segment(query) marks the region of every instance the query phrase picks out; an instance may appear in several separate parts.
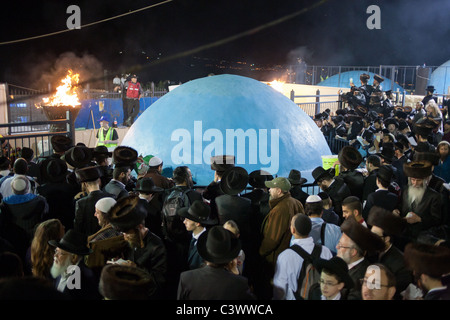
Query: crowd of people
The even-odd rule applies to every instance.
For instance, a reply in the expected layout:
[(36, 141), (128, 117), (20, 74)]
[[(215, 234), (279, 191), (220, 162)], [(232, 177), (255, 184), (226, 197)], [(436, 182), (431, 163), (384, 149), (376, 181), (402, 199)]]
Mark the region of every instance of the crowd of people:
[(6, 157), (0, 158), (0, 299), (125, 300), (392, 300), (450, 300), (449, 195), (448, 121), (442, 113), (436, 116), (431, 98), (422, 109), (419, 104), (414, 111), (391, 109), (390, 115), (372, 107), (346, 106), (335, 114), (319, 114), (314, 119), (324, 134), (348, 141), (337, 153), (338, 160), (330, 169), (319, 166), (312, 171), (313, 182), (320, 190), (314, 194), (305, 192), (303, 187), (307, 181), (295, 167), (287, 177), (275, 176), (262, 170), (250, 172), (236, 164), (232, 154), (211, 157), (211, 184), (202, 187), (196, 186), (188, 166), (175, 167), (169, 178), (163, 171), (164, 161), (156, 155), (142, 156), (133, 148), (119, 145), (109, 150), (105, 145), (89, 148), (62, 135), (52, 136), (53, 155), (43, 158), (36, 157), (31, 149), (23, 148), (19, 157), (12, 162)]

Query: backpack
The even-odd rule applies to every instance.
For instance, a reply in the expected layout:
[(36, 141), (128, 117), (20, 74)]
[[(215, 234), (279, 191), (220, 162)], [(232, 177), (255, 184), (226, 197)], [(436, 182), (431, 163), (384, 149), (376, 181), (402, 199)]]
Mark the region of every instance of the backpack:
[(187, 231), (183, 222), (183, 218), (177, 215), (177, 211), (181, 208), (190, 206), (190, 202), (187, 193), (192, 189), (185, 189), (175, 188), (171, 189), (169, 194), (166, 198), (163, 203), (162, 210), (162, 227), (164, 236), (174, 240), (183, 240), (186, 235)]
[(322, 249), (322, 245), (315, 244), (311, 255), (307, 253), (304, 249), (297, 245), (294, 245), (290, 247), (293, 250), (298, 254), (304, 259), (298, 280), (297, 290), (294, 295), (297, 300), (308, 300), (311, 286), (319, 282), (320, 278), (320, 274), (318, 270), (314, 265), (315, 261), (317, 261), (320, 257)]

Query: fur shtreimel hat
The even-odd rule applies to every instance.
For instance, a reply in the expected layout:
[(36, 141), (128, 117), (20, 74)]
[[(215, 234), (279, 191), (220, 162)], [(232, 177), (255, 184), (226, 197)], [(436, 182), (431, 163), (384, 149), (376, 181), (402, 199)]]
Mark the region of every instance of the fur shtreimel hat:
[(445, 247), (418, 243), (408, 243), (405, 248), (404, 254), (404, 258), (406, 265), (409, 269), (414, 271), (418, 274), (425, 274), (431, 276), (431, 277), (440, 279), (444, 275), (450, 273), (450, 249)]
[(69, 137), (62, 135), (54, 135), (56, 136), (52, 136), (51, 141), (52, 148), (53, 148), (55, 152), (64, 152), (68, 150), (72, 147), (73, 143), (72, 139), (69, 138)]
[(353, 170), (357, 168), (359, 166), (363, 159), (360, 153), (355, 147), (351, 146), (344, 146), (340, 151), (338, 155), (338, 159), (341, 165), (348, 169)]
[(372, 232), (366, 227), (357, 222), (355, 218), (351, 216), (344, 221), (341, 225), (341, 231), (344, 233), (363, 250), (370, 252), (382, 251), (385, 247), (384, 241), (381, 238), (381, 237)]
[(134, 167), (134, 166), (138, 160), (138, 154), (136, 150), (130, 147), (124, 146), (117, 146), (113, 151), (113, 163), (116, 167), (125, 166)]
[(428, 177), (431, 176), (432, 172), (432, 166), (431, 162), (427, 161), (410, 161), (412, 162), (404, 163), (403, 166), (404, 174), (408, 177), (416, 178), (417, 179), (423, 179)]
[(406, 227), (406, 220), (396, 215), (390, 211), (378, 206), (373, 206), (370, 211), (368, 217), (367, 222), (369, 225), (376, 226), (382, 229), (386, 235), (400, 235)]
[(110, 222), (112, 226), (121, 232), (127, 232), (132, 229), (136, 227), (144, 221), (147, 215), (147, 211), (140, 200), (139, 196), (131, 195), (130, 196), (124, 197), (118, 200), (115, 205), (111, 208), (107, 214), (107, 218)]
[(153, 277), (145, 271), (136, 267), (113, 264), (104, 265), (100, 276), (99, 289), (100, 294), (107, 299), (112, 300), (148, 300), (156, 290), (156, 283)]
[(91, 167), (80, 168), (75, 170), (75, 174), (79, 182), (86, 182), (95, 181), (101, 177), (101, 173), (99, 167), (97, 166), (89, 166)]

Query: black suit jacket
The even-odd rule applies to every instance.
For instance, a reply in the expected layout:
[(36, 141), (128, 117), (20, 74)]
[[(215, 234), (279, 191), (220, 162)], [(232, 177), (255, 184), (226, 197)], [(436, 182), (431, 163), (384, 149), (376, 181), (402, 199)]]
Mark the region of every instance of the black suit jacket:
[[(366, 271), (367, 267), (370, 265), (370, 261), (368, 259), (364, 258), (364, 260), (359, 263), (355, 266), (349, 270), (349, 274), (352, 279), (354, 283), (354, 287), (348, 291), (348, 297), (347, 295), (348, 300), (362, 300), (361, 289), (361, 285), (359, 281), (359, 279), (360, 279), (364, 278)], [(346, 290), (348, 289), (343, 289)]]
[(378, 189), (377, 185), (376, 184), (376, 175), (378, 171), (378, 169), (374, 169), (368, 176), (364, 178), (363, 192), (362, 197), (362, 201), (367, 200), (368, 195)]
[(210, 266), (205, 266), (194, 270), (186, 271), (181, 273), (178, 287), (177, 300), (255, 300), (255, 296), (250, 291), (247, 279), (242, 276), (236, 275), (222, 268), (214, 268)]
[(396, 292), (394, 298), (402, 300), (402, 298), (400, 293), (405, 290), (410, 283), (413, 283), (414, 279), (411, 271), (406, 268), (404, 259), (403, 254), (398, 248), (393, 245), (384, 254), (380, 255), (379, 262), (386, 266), (395, 276), (396, 280)]
[(76, 201), (75, 206), (75, 210), (74, 229), (88, 236), (93, 234), (100, 229), (97, 218), (94, 216), (95, 210), (95, 206), (96, 202), (102, 198), (107, 197), (113, 197), (112, 195), (100, 190), (90, 192), (87, 196)]
[(411, 211), (415, 213), (421, 217), (422, 221), (417, 223), (407, 225), (404, 236), (411, 240), (416, 240), (419, 234), (430, 229), (431, 228), (440, 224), (442, 220), (442, 214), (441, 207), (442, 203), (440, 194), (431, 188), (427, 187), (421, 202), (413, 207), (408, 202), (408, 188), (405, 189), (402, 195), (401, 211), (401, 216), (404, 217)]
[(342, 202), (346, 197), (351, 196), (351, 193), (349, 188), (345, 182), (341, 179), (335, 179), (333, 183), (325, 190), (323, 191), (328, 194), (332, 201), (335, 211), (342, 220)]

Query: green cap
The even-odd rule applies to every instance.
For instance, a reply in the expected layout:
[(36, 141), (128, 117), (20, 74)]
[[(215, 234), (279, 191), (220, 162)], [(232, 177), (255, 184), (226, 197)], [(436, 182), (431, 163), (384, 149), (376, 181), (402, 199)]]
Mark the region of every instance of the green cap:
[(290, 190), (291, 188), (291, 184), (287, 178), (283, 177), (278, 177), (269, 181), (265, 181), (265, 186), (269, 188), (279, 188), (284, 192), (286, 192)]

